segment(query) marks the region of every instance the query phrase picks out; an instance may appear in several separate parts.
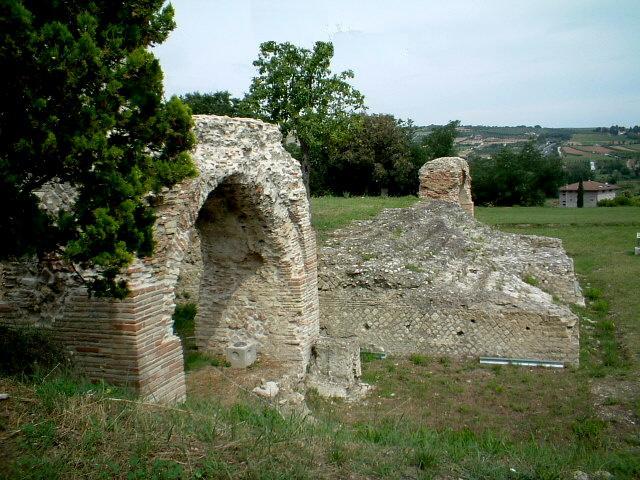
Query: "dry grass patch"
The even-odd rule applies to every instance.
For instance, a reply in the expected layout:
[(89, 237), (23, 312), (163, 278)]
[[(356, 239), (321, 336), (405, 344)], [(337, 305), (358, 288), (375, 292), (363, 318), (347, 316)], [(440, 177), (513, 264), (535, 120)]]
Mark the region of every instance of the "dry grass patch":
[(451, 428), (465, 428), (477, 434), (490, 431), (515, 441), (525, 440), (534, 436), (557, 441), (567, 441), (573, 439), (572, 424), (578, 418), (592, 413), (587, 386), (582, 384), (582, 378), (575, 369), (558, 370), (554, 369), (479, 365), (477, 360), (455, 361), (444, 364), (434, 360), (426, 364), (419, 364), (407, 359), (389, 357), (383, 360), (365, 362), (363, 369), (363, 380), (376, 386), (370, 397), (358, 404), (346, 405), (314, 398), (315, 412), (320, 416), (335, 416), (347, 424), (367, 424), (382, 418), (398, 419), (436, 430)]

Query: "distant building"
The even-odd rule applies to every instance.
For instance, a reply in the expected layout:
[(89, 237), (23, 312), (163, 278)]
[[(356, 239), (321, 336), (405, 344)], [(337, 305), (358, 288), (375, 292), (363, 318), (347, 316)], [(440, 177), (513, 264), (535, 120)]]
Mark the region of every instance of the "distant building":
[[(610, 184), (591, 181), (583, 181), (584, 195), (583, 207), (596, 207), (599, 200), (612, 199), (616, 197), (616, 190), (620, 187)], [(559, 207), (577, 207), (578, 189), (579, 183), (573, 183), (560, 187), (559, 192)]]

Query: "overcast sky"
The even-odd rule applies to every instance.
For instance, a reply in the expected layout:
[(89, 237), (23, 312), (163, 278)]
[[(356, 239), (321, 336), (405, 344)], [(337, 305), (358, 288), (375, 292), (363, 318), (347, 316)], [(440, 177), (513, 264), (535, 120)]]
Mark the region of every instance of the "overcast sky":
[(164, 70), (166, 94), (228, 90), (236, 96), (244, 95), (256, 70), (252, 65), (261, 42), (273, 40), (311, 48), (316, 40), (333, 41), (336, 52), (331, 66), (335, 72), (351, 68), (355, 74), (354, 84), (365, 96), (370, 113), (389, 113), (401, 118), (411, 118), (418, 124), (443, 123), (456, 118), (464, 124), (569, 126), (629, 125), (640, 124), (640, 0), (617, 1), (593, 0), (437, 0), (398, 0), (392, 1), (356, 0), (172, 0), (176, 13), (177, 27), (165, 43), (155, 49)]

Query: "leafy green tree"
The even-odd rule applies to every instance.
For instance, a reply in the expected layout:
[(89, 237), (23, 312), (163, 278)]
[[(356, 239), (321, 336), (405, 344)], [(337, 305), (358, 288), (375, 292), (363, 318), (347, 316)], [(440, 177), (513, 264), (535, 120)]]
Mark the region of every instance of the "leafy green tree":
[(241, 99), (233, 97), (228, 91), (219, 91), (217, 92), (206, 93), (194, 92), (188, 93), (180, 97), (183, 103), (189, 106), (193, 114), (198, 114), (217, 115), (233, 117), (249, 117), (253, 115), (247, 104)]
[(457, 128), (461, 122), (457, 121), (450, 121), (447, 125), (439, 127), (435, 127), (428, 136), (425, 137), (422, 143), (424, 151), (425, 162), (441, 157), (454, 156), (456, 155), (455, 143), (455, 138), (457, 134)]
[[(351, 117), (345, 134), (316, 148), (311, 149), (310, 192), (314, 195), (335, 194), (378, 195), (385, 191), (392, 195), (415, 194), (418, 188), (418, 170), (421, 165), (414, 164), (411, 149), (410, 132), (407, 128), (407, 122), (396, 119), (391, 115), (380, 114), (370, 115), (359, 114)], [(300, 156), (299, 147), (286, 146), (294, 156)]]
[(259, 58), (252, 63), (258, 70), (258, 75), (253, 78), (248, 98), (254, 112), (259, 116), (267, 120), (278, 123), (285, 139), (290, 133), (297, 139), (300, 147), (300, 159), (305, 185), (309, 186), (309, 176), (311, 152), (326, 143), (339, 142), (339, 137), (345, 134), (350, 123), (352, 113), (364, 109), (364, 97), (347, 82), (354, 77), (353, 72), (349, 70), (336, 74), (331, 73), (330, 65), (334, 52), (333, 44), (326, 42), (316, 42), (312, 50), (301, 48), (289, 43), (278, 43), (271, 41), (260, 44)]
[(393, 195), (417, 191), (417, 170), (411, 161), (409, 143), (401, 122), (397, 120), (391, 115), (360, 115), (354, 134), (343, 149), (327, 162), (329, 169), (326, 173), (331, 184), (331, 190), (336, 193), (367, 194), (379, 195), (384, 190)]
[(471, 159), (470, 164), (472, 180), (472, 193), (477, 204), (511, 205), (542, 205), (547, 197), (556, 195), (558, 186), (563, 182), (563, 172), (561, 163), (557, 157), (545, 157), (538, 149), (533, 141), (529, 141), (519, 149), (504, 148), (491, 158), (481, 158)]
[[(360, 142), (364, 134), (364, 115), (354, 114), (341, 120), (340, 130), (337, 135), (326, 135), (324, 141), (314, 143), (309, 152), (309, 192), (314, 195), (336, 194), (341, 195), (346, 193), (355, 194), (363, 194), (369, 192), (372, 175), (372, 167), (370, 159), (363, 161), (362, 157), (356, 154)], [(289, 143), (285, 146), (296, 159), (300, 160), (302, 156), (300, 146), (296, 143)]]
[[(429, 159), (428, 155), (455, 155), (453, 144), (456, 121), (445, 127), (436, 127), (432, 133), (433, 137), (427, 142), (429, 149), (424, 146), (424, 140), (418, 137), (418, 129), (411, 120), (404, 121), (397, 119), (390, 115), (380, 114), (369, 115), (357, 114), (349, 117), (345, 124), (344, 134), (311, 149), (310, 158), (311, 170), (310, 183), (312, 195), (331, 194), (377, 195), (386, 190), (391, 195), (415, 194), (418, 189), (418, 170)], [(294, 155), (300, 156), (299, 148), (289, 148)]]
[(577, 182), (580, 180), (589, 178), (592, 173), (590, 166), (590, 160), (579, 157), (575, 158), (567, 156), (563, 160), (563, 166), (565, 174), (564, 178), (564, 182), (568, 184)]
[[(1, 0), (0, 5), (0, 70), (2, 74), (0, 125), (0, 225), (2, 232), (1, 256), (8, 257), (57, 251), (75, 265), (96, 268), (100, 275), (88, 284), (91, 293), (123, 298), (127, 293), (127, 286), (117, 274), (137, 256), (150, 255), (153, 249), (152, 230), (154, 215), (148, 200), (150, 194), (196, 173), (189, 152), (195, 143), (189, 111), (176, 96), (163, 102), (162, 72), (159, 63), (149, 48), (164, 41), (175, 26), (172, 7), (161, 0), (125, 0), (114, 2), (106, 0), (73, 1)], [(49, 182), (66, 182), (77, 190), (77, 199), (70, 209), (54, 214), (40, 207), (36, 193)]]

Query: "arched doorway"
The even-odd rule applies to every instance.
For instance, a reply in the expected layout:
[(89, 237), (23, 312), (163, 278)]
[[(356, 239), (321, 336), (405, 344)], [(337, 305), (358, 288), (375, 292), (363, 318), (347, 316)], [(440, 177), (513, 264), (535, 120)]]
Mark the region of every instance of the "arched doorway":
[(296, 345), (295, 312), (296, 293), (290, 286), (286, 257), (291, 246), (283, 241), (281, 227), (274, 223), (268, 212), (273, 206), (269, 200), (262, 197), (261, 187), (250, 183), (241, 175), (231, 175), (208, 195), (198, 214), (191, 236), (191, 245), (186, 253), (175, 293), (187, 297), (197, 305), (195, 324), (195, 344), (200, 351), (223, 355), (228, 344), (243, 341), (255, 344), (260, 354), (286, 361), (300, 361), (300, 353)]

